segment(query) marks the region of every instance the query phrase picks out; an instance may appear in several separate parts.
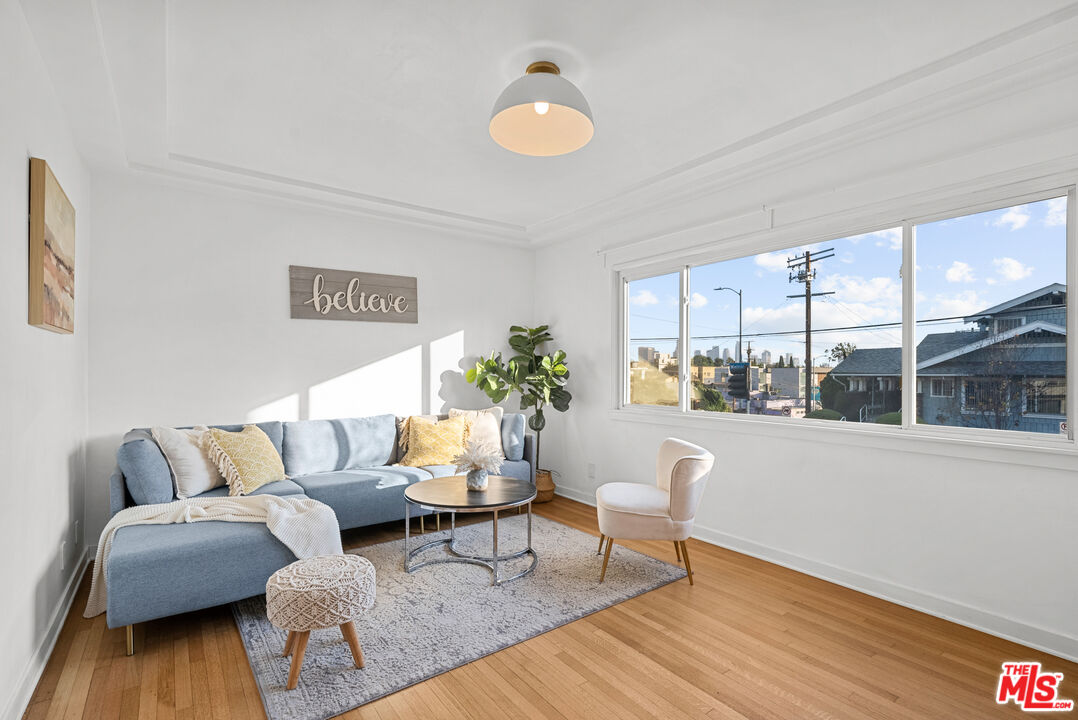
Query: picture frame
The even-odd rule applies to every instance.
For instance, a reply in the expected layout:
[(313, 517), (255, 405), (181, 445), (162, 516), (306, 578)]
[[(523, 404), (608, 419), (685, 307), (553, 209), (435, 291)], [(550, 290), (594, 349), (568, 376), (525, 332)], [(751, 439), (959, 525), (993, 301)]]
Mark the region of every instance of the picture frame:
[(46, 161), (39, 158), (30, 158), (29, 177), (29, 262), (28, 285), (28, 321), (30, 325), (63, 334), (74, 334), (75, 296), (74, 292), (75, 270), (75, 210)]

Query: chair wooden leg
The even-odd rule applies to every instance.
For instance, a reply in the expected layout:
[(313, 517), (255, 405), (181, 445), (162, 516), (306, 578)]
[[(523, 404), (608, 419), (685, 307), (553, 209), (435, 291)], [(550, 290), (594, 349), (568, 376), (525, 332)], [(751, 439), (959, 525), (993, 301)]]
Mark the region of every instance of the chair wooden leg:
[(133, 625), (130, 624), (125, 627), (126, 645), (126, 656), (133, 656), (134, 652)]
[(288, 691), (296, 688), (305, 653), (309, 638), (310, 632), (304, 631), (296, 634), (287, 686)]
[(289, 631), (284, 648), (282, 655), (284, 658), (290, 655), (294, 647), (297, 633), (294, 631)]
[(686, 541), (680, 541), (681, 552), (684, 559), (686, 569), (690, 585), (694, 585), (693, 571), (692, 570), (687, 547)]
[(436, 524), (436, 530), (440, 532), (440, 514), (442, 513), (437, 513), (435, 514)]
[(606, 537), (604, 534), (600, 534), (599, 541), (599, 545), (596, 555), (602, 554), (604, 542)]
[(682, 559), (680, 545), (679, 541), (674, 541), (675, 551), (676, 551), (677, 561), (680, 563)]
[(613, 543), (613, 538), (609, 538), (607, 541), (602, 568), (600, 580), (601, 584), (604, 580), (607, 567)]
[(420, 516), (420, 530), (421, 534), (425, 534), (425, 516)]
[(365, 667), (365, 662), (362, 650), (353, 622), (350, 621), (340, 626), (342, 634), (349, 645), (356, 667), (361, 669)]

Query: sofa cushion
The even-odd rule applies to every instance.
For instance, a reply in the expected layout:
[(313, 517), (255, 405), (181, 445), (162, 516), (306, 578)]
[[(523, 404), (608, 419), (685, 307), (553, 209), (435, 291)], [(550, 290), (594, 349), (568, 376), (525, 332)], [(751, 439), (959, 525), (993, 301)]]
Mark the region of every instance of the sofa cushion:
[(210, 431), (204, 426), (197, 426), (191, 429), (179, 429), (155, 426), (151, 430), (151, 435), (163, 453), (171, 471), (176, 497), (182, 499), (194, 496), (220, 486), (226, 485), (225, 479), (203, 449), (204, 436)]
[(303, 488), (305, 495), (328, 505), (335, 511), (341, 530), (403, 517), (404, 513), (404, 490), (408, 485), (432, 477), (430, 473), (421, 468), (397, 466), (378, 467), (327, 472), (295, 477), (294, 481)]
[[(505, 460), (495, 474), (519, 479), (531, 482), (531, 468), (528, 462), (523, 460), (517, 461)], [(456, 471), (455, 465), (435, 465), (433, 466), (424, 466), (423, 469), (430, 473), (434, 477), (444, 477), (464, 474)]]
[(386, 465), (393, 460), (396, 433), (395, 416), (390, 414), (369, 417), (329, 420), (311, 420), (284, 423), (283, 456), (286, 473), (291, 476), (301, 476), (316, 473)]
[[(273, 482), (261, 486), (249, 494), (253, 496), (266, 494), (279, 496), (302, 495), (304, 492), (302, 487), (290, 479)], [(213, 497), (227, 497), (229, 494), (229, 489), (227, 485), (223, 485), (202, 493), (196, 496), (200, 498)]]
[(433, 477), (438, 478), (464, 474), (456, 471), (456, 467), (453, 465), (429, 465), (422, 468), (422, 469), (427, 471)]
[(503, 449), (507, 459), (513, 461), (523, 460), (525, 429), (525, 415), (517, 413), (508, 413), (503, 416), (501, 428)]
[(159, 447), (148, 434), (130, 433), (117, 452), (117, 463), (125, 479), (132, 500), (139, 505), (171, 502), (174, 491), (170, 470), (166, 460)]
[(263, 593), (270, 574), (296, 560), (292, 552), (271, 534), (264, 523), (204, 521), (196, 523), (121, 527), (115, 534), (108, 561), (107, 584), (108, 625), (115, 627), (222, 604)]
[(477, 410), (469, 410), (449, 409), (449, 417), (464, 416), (467, 422), (467, 440), (468, 444), (476, 443), (490, 447), (497, 451), (500, 457), (504, 458), (504, 452), (501, 433), (501, 425), (504, 412), (503, 408), (495, 406), (487, 409)]

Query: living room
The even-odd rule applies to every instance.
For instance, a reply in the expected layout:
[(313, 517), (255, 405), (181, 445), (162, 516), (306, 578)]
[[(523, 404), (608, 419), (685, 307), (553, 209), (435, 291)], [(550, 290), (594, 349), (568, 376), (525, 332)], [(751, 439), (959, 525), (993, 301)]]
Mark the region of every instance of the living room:
[(1078, 272), (1075, 203), (1078, 161), (1078, 2), (714, 3), (281, 3), (0, 0), (0, 221), (3, 227), (2, 452), (16, 502), (0, 509), (5, 544), (0, 717), (644, 717), (1012, 718), (1030, 710), (1071, 712), (1078, 691), (1077, 442), (1065, 395), (1075, 376), (1069, 276)]

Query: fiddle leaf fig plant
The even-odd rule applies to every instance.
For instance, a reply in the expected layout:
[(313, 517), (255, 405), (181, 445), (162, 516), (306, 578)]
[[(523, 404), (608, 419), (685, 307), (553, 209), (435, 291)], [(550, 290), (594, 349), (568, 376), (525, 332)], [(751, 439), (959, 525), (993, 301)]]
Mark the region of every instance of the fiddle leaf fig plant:
[(560, 349), (548, 355), (540, 352), (542, 346), (553, 339), (547, 325), (531, 328), (515, 325), (510, 327), (509, 345), (516, 354), (504, 362), (501, 352), (493, 351), (489, 357), (476, 362), (475, 367), (466, 371), (466, 380), (481, 389), (496, 404), (502, 402), (513, 392), (520, 392), (520, 410), (532, 409), (533, 413), (528, 419), (528, 425), (536, 434), (536, 462), (538, 467), (540, 433), (546, 427), (545, 408), (552, 407), (560, 413), (568, 410), (572, 397), (566, 387), (569, 377), (569, 371), (565, 363), (566, 353)]

